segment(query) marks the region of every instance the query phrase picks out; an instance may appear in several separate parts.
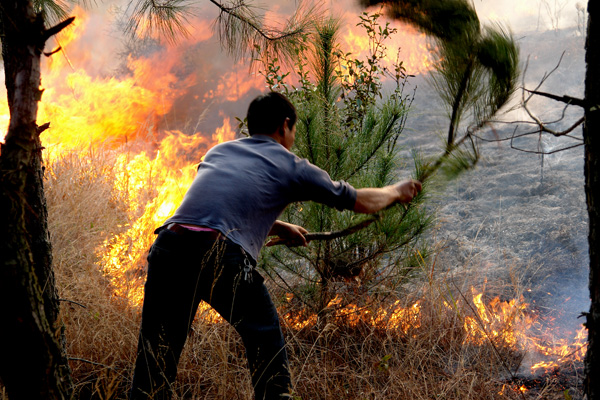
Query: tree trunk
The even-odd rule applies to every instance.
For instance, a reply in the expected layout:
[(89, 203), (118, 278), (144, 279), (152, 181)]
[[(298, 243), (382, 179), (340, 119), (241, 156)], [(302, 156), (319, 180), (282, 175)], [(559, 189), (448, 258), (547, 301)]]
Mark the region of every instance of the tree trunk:
[(586, 106), (584, 128), (585, 156), (585, 188), (589, 218), (589, 244), (590, 266), (589, 286), (591, 299), (591, 306), (587, 317), (586, 324), (588, 331), (588, 348), (585, 360), (585, 390), (588, 400), (600, 400), (600, 251), (600, 196), (600, 71), (600, 26), (598, 22), (600, 7), (600, 0), (588, 0), (588, 23), (586, 45), (586, 69), (585, 92)]
[(9, 107), (11, 118), (5, 142), (2, 146), (0, 158), (0, 267), (0, 319), (2, 326), (0, 330), (0, 377), (10, 399), (70, 399), (72, 387), (67, 360), (60, 342), (61, 326), (58, 321), (58, 298), (52, 268), (51, 248), (48, 234), (46, 204), (43, 189), (42, 149), (36, 120), (38, 105), (42, 92), (40, 88), (40, 61), (45, 42), (52, 32), (45, 30), (42, 16), (35, 13), (31, 1), (3, 0), (1, 12), (2, 50)]

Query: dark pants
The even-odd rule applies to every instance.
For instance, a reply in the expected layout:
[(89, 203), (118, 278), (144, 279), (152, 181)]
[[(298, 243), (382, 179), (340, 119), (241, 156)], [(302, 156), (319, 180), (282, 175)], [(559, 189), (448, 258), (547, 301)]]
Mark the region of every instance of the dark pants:
[(153, 245), (148, 257), (149, 262), (137, 356), (130, 399), (171, 399), (178, 361), (200, 301), (204, 300), (235, 328), (242, 338), (246, 351), (256, 399), (280, 399), (282, 394), (289, 393), (291, 384), (286, 351), (277, 313), (261, 277), (256, 271), (252, 270), (251, 279), (245, 279), (244, 266), (245, 255), (240, 246), (225, 240), (207, 240), (204, 233), (188, 231), (184, 234), (162, 229)]

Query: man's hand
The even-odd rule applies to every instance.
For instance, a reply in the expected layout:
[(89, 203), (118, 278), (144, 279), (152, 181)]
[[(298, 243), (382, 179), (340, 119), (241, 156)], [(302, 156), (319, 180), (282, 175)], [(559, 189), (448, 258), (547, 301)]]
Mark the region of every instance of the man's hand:
[(304, 236), (308, 231), (304, 228), (300, 226), (277, 220), (268, 235), (274, 235), (278, 236), (278, 239), (272, 239), (267, 242), (265, 246), (272, 246), (276, 244), (281, 244), (281, 242), (290, 247), (303, 246), (307, 246), (308, 242)]
[(397, 190), (398, 194), (397, 202), (404, 203), (409, 203), (422, 189), (422, 183), (416, 180), (410, 179), (409, 180), (403, 181), (392, 186)]
[(365, 188), (357, 189), (357, 197), (354, 209), (355, 212), (369, 214), (377, 212), (395, 203), (408, 203), (421, 191), (422, 187), (421, 182), (410, 179), (398, 183), (381, 188)]

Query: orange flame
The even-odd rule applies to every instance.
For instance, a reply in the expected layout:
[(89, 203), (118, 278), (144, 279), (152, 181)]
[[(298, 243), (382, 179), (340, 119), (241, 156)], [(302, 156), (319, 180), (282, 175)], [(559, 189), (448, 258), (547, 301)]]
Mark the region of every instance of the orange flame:
[[(383, 67), (393, 71), (392, 63), (396, 61), (397, 50), (400, 50), (400, 58), (408, 74), (419, 74), (426, 73), (432, 70), (434, 61), (431, 51), (430, 45), (425, 34), (418, 31), (410, 25), (401, 23), (392, 20), (389, 27), (398, 29), (396, 34), (392, 35), (388, 41), (384, 43), (388, 49), (386, 58), (383, 61)], [(347, 52), (351, 52), (353, 58), (365, 58), (369, 53), (370, 44), (369, 39), (365, 34), (363, 28), (351, 25), (345, 33), (341, 35), (342, 46)]]
[[(179, 46), (164, 47), (146, 56), (127, 58), (126, 71), (119, 76), (109, 76), (93, 72), (97, 58), (93, 51), (82, 51), (86, 46), (82, 43), (91, 17), (77, 6), (73, 12), (77, 18), (73, 26), (60, 35), (58, 42), (63, 50), (43, 62), (43, 83), (46, 88), (39, 109), (38, 122), (51, 121), (51, 127), (41, 135), (46, 149), (45, 160), (50, 163), (67, 152), (77, 153), (86, 148), (104, 149), (115, 154), (112, 168), (115, 178), (112, 183), (116, 199), (126, 206), (127, 220), (119, 227), (121, 231), (106, 240), (97, 250), (99, 265), (114, 288), (114, 295), (126, 298), (133, 305), (140, 305), (143, 294), (143, 275), (144, 257), (154, 237), (153, 230), (175, 211), (194, 176), (197, 166), (206, 150), (215, 144), (235, 137), (229, 118), (223, 118), (222, 126), (210, 136), (196, 131), (192, 136), (176, 130), (162, 129), (169, 124), (166, 117), (177, 100), (188, 94), (188, 90), (197, 84), (197, 71), (181, 71), (181, 61), (189, 42)], [(256, 87), (259, 79), (237, 77), (235, 70), (218, 80), (217, 95), (232, 101)], [(8, 125), (9, 115), (6, 102), (1, 102), (2, 119)], [(200, 35), (200, 40), (205, 40), (208, 35)], [(243, 83), (236, 86), (237, 79)]]
[[(528, 304), (521, 298), (503, 301), (496, 297), (486, 303), (483, 299), (483, 293), (477, 293), (472, 287), (472, 295), (469, 307), (472, 315), (462, 317), (465, 344), (484, 345), (491, 342), (494, 346), (502, 345), (525, 353), (532, 359), (545, 359), (529, 366), (531, 373), (535, 374), (551, 372), (564, 365), (583, 360), (587, 346), (586, 330), (583, 326), (577, 332), (574, 338), (564, 337), (555, 331), (558, 327), (546, 324), (545, 329), (540, 329), (542, 321), (530, 309)], [(357, 326), (364, 324), (388, 331), (411, 335), (414, 330), (422, 326), (421, 303), (417, 302), (407, 307), (400, 306), (400, 301), (375, 309), (360, 307), (355, 304), (342, 305), (343, 297), (337, 296), (326, 305), (332, 316), (341, 319), (348, 326)], [(284, 318), (288, 325), (298, 330), (317, 325), (317, 315), (304, 315), (293, 313), (284, 314)], [(455, 311), (456, 305), (444, 304), (448, 311)], [(527, 388), (522, 386), (514, 389), (524, 392)], [(288, 303), (293, 296), (288, 294)]]

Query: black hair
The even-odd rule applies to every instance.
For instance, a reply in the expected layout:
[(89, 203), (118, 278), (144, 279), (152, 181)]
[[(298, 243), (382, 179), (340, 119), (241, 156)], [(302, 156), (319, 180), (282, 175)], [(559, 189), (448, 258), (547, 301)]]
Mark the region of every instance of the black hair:
[(282, 126), (285, 120), (289, 118), (289, 127), (291, 129), (295, 125), (297, 117), (295, 107), (286, 97), (279, 93), (275, 92), (271, 92), (257, 97), (250, 103), (247, 114), (247, 118), (248, 130), (250, 135), (259, 134), (266, 134), (270, 135), (276, 132), (278, 128)]

